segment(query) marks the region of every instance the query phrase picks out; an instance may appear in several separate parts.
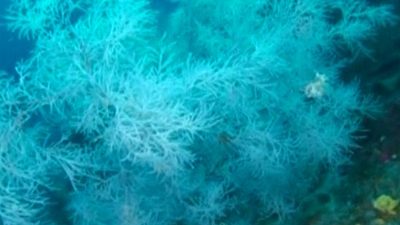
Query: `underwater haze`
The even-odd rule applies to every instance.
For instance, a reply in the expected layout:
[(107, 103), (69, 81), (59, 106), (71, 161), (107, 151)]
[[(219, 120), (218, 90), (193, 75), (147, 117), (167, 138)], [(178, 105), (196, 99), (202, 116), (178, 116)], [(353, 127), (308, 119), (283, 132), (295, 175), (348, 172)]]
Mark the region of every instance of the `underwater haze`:
[(387, 1), (344, 0), (42, 0), (8, 0), (0, 3), (0, 224), (5, 225), (321, 225), (347, 224), (356, 225), (400, 224), (398, 213), (400, 179), (396, 173), (400, 165), (397, 155), (400, 151), (400, 60), (399, 3)]

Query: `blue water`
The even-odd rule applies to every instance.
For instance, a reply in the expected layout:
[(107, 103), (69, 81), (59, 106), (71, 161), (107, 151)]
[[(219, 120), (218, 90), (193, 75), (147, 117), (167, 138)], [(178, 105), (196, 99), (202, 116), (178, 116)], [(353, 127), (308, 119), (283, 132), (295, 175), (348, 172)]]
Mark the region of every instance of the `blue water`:
[[(56, 25), (43, 24), (46, 33), (33, 31), (33, 40), (8, 30), (4, 18), (0, 16), (0, 69), (17, 79), (0, 78), (0, 225), (295, 225), (370, 224), (384, 221), (387, 225), (400, 224), (398, 201), (400, 181), (398, 177), (400, 147), (400, 93), (400, 45), (399, 0), (390, 6), (390, 1), (329, 0), (289, 0), (263, 1), (241, 0), (148, 0), (148, 4), (140, 5), (141, 0), (80, 1), (80, 8), (62, 8), (57, 5), (68, 1), (38, 0), (30, 2), (36, 6), (57, 3), (53, 9)], [(387, 195), (395, 206), (388, 211), (373, 204), (380, 195)], [(12, 0), (0, 0), (0, 15), (5, 15)], [(19, 64), (25, 69), (17, 77), (16, 68)], [(63, 9), (71, 15), (61, 21)], [(42, 46), (35, 46), (39, 38)], [(35, 7), (22, 10), (29, 12)]]
[[(18, 38), (16, 34), (9, 31), (6, 27), (5, 23), (6, 23), (5, 19), (1, 16), (0, 19), (0, 53), (1, 51), (0, 58), (0, 69), (5, 71), (11, 74), (16, 74), (15, 69), (15, 64), (19, 61), (24, 59), (28, 57), (30, 52), (34, 45), (34, 42), (23, 39)], [(10, 0), (2, 0), (0, 3), (0, 14), (4, 16), (10, 2)]]

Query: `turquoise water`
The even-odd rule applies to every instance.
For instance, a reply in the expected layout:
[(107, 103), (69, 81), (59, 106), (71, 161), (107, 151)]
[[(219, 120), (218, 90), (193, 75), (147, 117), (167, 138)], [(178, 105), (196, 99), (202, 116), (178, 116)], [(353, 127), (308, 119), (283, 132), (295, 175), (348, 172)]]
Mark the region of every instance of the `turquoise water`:
[(109, 0), (13, 0), (1, 2), (0, 56), (0, 224), (9, 225), (51, 224), (58, 225), (259, 225), (275, 224), (314, 225), (350, 224), (355, 225), (400, 224), (398, 200), (400, 196), (398, 175), (400, 147), (399, 125), (400, 43), (399, 3), (395, 1), (326, 0)]

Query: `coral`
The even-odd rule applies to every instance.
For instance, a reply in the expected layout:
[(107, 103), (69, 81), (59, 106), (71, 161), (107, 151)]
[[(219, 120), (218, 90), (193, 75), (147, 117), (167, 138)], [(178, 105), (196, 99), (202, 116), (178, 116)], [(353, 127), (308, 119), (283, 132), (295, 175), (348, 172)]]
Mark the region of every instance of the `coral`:
[[(358, 82), (345, 83), (340, 80), (341, 69), (361, 53), (370, 53), (364, 43), (378, 26), (391, 24), (395, 19), (389, 6), (369, 6), (364, 1), (290, 0), (255, 1), (249, 0), (219, 1), (200, 0), (175, 2), (173, 11), (157, 17), (157, 8), (147, 0), (90, 1), (86, 0), (14, 0), (6, 17), (10, 30), (19, 32), (20, 37), (33, 39), (35, 43), (32, 55), (16, 65), (17, 77), (1, 83), (0, 96), (0, 151), (0, 214), (3, 223), (8, 225), (44, 223), (62, 224), (110, 225), (219, 224), (240, 217), (243, 223), (253, 224), (261, 218), (285, 220), (291, 216), (318, 178), (321, 171), (335, 171), (350, 160), (348, 155), (357, 145), (354, 139), (364, 117), (378, 114), (377, 105), (373, 98), (362, 94)], [(53, 206), (59, 206), (55, 217), (51, 212)]]
[(386, 214), (394, 215), (396, 214), (395, 209), (398, 206), (399, 202), (399, 201), (394, 199), (391, 197), (387, 195), (381, 195), (373, 201), (373, 204), (374, 208), (383, 213), (388, 213)]

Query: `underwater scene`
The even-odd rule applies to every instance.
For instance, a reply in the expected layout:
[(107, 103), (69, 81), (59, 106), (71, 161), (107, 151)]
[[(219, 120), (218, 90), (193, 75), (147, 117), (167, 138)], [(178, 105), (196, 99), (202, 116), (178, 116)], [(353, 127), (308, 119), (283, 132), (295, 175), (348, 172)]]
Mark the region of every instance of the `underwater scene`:
[(400, 225), (400, 0), (0, 0), (0, 225)]

